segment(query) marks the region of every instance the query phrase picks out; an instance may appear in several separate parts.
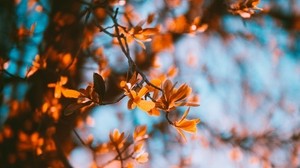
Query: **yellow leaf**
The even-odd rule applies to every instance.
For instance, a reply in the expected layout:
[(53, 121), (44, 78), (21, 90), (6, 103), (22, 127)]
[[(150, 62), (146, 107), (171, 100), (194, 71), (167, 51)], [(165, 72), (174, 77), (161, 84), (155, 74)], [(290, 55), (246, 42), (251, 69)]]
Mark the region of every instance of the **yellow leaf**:
[(132, 90), (129, 90), (129, 98), (133, 99), (135, 103), (136, 102), (137, 102), (138, 99), (140, 99), (140, 97), (138, 97), (136, 91)]
[(168, 70), (167, 75), (170, 77), (175, 77), (177, 75), (178, 71), (178, 70), (175, 66), (171, 66)]
[(176, 121), (174, 124), (174, 125), (176, 129), (182, 137), (186, 140), (186, 139), (182, 131), (185, 131), (189, 133), (195, 133), (197, 130), (197, 125), (200, 121), (200, 119), (194, 119), (190, 120), (186, 119), (187, 116), (189, 112), (190, 108), (188, 108), (184, 113), (182, 117), (181, 116), (180, 120)]
[(54, 96), (56, 98), (60, 98), (61, 96), (61, 91), (62, 87), (59, 85), (55, 85)]
[(60, 84), (61, 86), (66, 84), (68, 80), (68, 78), (64, 76), (61, 76), (60, 79)]
[(70, 89), (62, 88), (61, 91), (63, 95), (67, 98), (78, 98), (79, 97), (81, 93), (78, 91)]
[(148, 88), (146, 87), (142, 87), (140, 91), (138, 92), (137, 96), (140, 97), (144, 96), (148, 91)]
[(111, 141), (112, 142), (118, 145), (118, 146), (123, 143), (124, 139), (124, 132), (120, 133), (118, 129), (113, 129), (115, 130), (111, 133), (110, 134), (109, 136)]
[(136, 107), (136, 103), (134, 103), (132, 99), (130, 99), (127, 104), (127, 108), (131, 110), (135, 108)]
[(185, 98), (191, 94), (192, 90), (187, 84), (184, 84), (180, 86), (176, 92), (177, 93), (174, 93), (171, 97), (172, 101), (173, 100), (179, 101)]
[(180, 128), (185, 131), (191, 133), (195, 133), (197, 131), (197, 127), (196, 126), (200, 121), (200, 119), (196, 119), (190, 120), (185, 119), (179, 123), (176, 122), (176, 127)]
[(149, 111), (148, 112), (149, 115), (154, 116), (159, 116), (160, 115), (160, 111), (156, 108), (154, 108)]
[(120, 87), (123, 88), (125, 88), (127, 83), (125, 82), (127, 81), (121, 81), (120, 83)]
[(143, 147), (144, 143), (139, 143), (135, 145), (134, 148), (134, 152), (137, 153), (141, 152), (141, 151)]
[(131, 162), (130, 161), (127, 165), (127, 168), (134, 168), (134, 164)]
[(149, 160), (148, 159), (149, 154), (146, 152), (140, 155), (136, 158), (136, 161), (140, 163), (145, 163)]
[(56, 86), (56, 84), (55, 83), (51, 83), (47, 85), (49, 86), (47, 87), (52, 88)]
[(134, 132), (133, 135), (133, 139), (136, 141), (143, 138), (146, 134), (147, 128), (147, 126), (145, 125), (140, 126), (136, 127)]
[(144, 100), (140, 100), (138, 104), (137, 105), (138, 107), (144, 111), (148, 112), (149, 111), (155, 107), (155, 103), (151, 101)]
[(158, 33), (158, 28), (147, 28), (143, 29), (143, 30), (142, 34), (147, 36), (156, 35), (154, 34)]
[(43, 113), (47, 112), (48, 109), (50, 105), (48, 102), (45, 102), (42, 106), (42, 111)]
[(252, 2), (252, 6), (257, 6), (260, 2), (260, 0), (255, 0)]
[(111, 146), (106, 143), (102, 143), (104, 144), (100, 144), (96, 149), (96, 152), (102, 153), (106, 153), (110, 151)]

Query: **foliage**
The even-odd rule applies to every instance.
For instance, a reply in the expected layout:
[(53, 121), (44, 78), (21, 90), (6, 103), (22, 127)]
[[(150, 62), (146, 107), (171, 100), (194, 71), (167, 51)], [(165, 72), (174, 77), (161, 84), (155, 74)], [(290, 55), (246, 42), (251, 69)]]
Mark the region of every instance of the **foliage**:
[[(143, 18), (137, 16), (138, 4), (143, 2), (124, 0), (97, 0), (89, 1), (81, 0), (73, 1), (45, 0), (37, 1), (33, 0), (25, 1), (21, 0), (12, 2), (4, 2), (16, 10), (7, 11), (13, 15), (21, 11), (20, 6), (29, 11), (28, 16), (20, 14), (16, 16), (16, 23), (19, 18), (38, 16), (50, 22), (42, 27), (38, 19), (33, 23), (21, 21), (24, 25), (11, 24), (12, 30), (16, 35), (13, 40), (12, 52), (0, 52), (3, 56), (0, 61), (2, 95), (0, 99), (3, 105), (2, 111), (9, 116), (2, 126), (0, 137), (0, 147), (4, 147), (0, 156), (0, 167), (68, 167), (77, 166), (69, 164), (68, 155), (78, 146), (82, 146), (92, 154), (92, 160), (88, 167), (133, 167), (142, 164), (149, 167), (152, 155), (148, 140), (156, 139), (158, 135), (163, 135), (163, 139), (185, 145), (200, 137), (197, 132), (199, 128), (208, 130), (218, 141), (238, 146), (231, 151), (230, 156), (233, 160), (239, 160), (241, 156), (240, 148), (247, 151), (253, 150), (242, 145), (251, 137), (254, 142), (262, 139), (273, 140), (277, 137), (266, 133), (252, 136), (237, 136), (233, 130), (230, 137), (223, 136), (205, 123), (202, 123), (197, 115), (190, 115), (190, 109), (199, 106), (199, 98), (188, 83), (183, 83), (178, 76), (187, 74), (180, 74), (180, 70), (175, 61), (168, 69), (157, 70), (163, 62), (157, 61), (158, 55), (165, 52), (173, 51), (176, 41), (184, 36), (196, 36), (202, 33), (215, 31), (224, 35), (222, 28), (218, 23), (219, 18), (229, 14), (238, 15), (243, 19), (250, 19), (265, 11), (258, 7), (260, 0), (214, 1), (192, 0), (185, 2), (178, 0), (166, 0), (159, 2), (163, 4), (160, 13), (150, 13)], [(124, 108), (133, 114), (137, 111), (146, 113), (148, 118), (160, 119), (157, 124), (138, 124), (132, 121), (133, 131), (123, 131), (120, 127), (110, 131), (106, 140), (100, 140), (94, 135), (84, 130), (86, 126), (92, 127), (97, 121), (90, 115), (95, 107), (114, 106), (122, 106), (123, 101), (128, 105)], [(176, 10), (184, 3), (189, 3), (189, 8), (185, 14), (176, 14)], [(9, 92), (7, 88), (18, 88), (25, 85), (25, 92), (24, 96), (14, 92)], [(120, 124), (124, 121), (125, 112), (118, 113)], [(94, 72), (90, 77), (86, 77), (85, 70), (90, 68)], [(296, 133), (291, 140), (292, 145), (299, 139)], [(90, 59), (97, 65), (95, 69), (87, 63)], [(102, 38), (101, 45), (95, 42), (97, 37)], [(260, 159), (267, 165), (268, 161), (263, 155)], [(182, 159), (179, 168), (187, 165)], [(116, 59), (116, 66), (110, 63), (111, 59)], [(92, 79), (90, 83), (86, 82), (84, 78)], [(299, 150), (295, 150), (295, 157)], [(108, 110), (104, 113), (113, 113)], [(201, 7), (201, 12), (196, 9)]]

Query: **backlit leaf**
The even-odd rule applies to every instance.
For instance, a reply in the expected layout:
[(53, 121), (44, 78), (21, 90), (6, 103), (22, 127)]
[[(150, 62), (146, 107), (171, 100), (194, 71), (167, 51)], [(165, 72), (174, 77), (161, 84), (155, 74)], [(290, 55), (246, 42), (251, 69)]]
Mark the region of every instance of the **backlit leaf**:
[(67, 98), (78, 98), (81, 94), (79, 91), (70, 89), (62, 88), (61, 87), (61, 91), (63, 95)]
[(149, 154), (146, 152), (140, 155), (136, 158), (136, 161), (140, 163), (145, 163), (149, 160), (148, 159)]
[(147, 126), (145, 125), (140, 126), (136, 127), (134, 132), (133, 135), (133, 139), (136, 141), (142, 138), (146, 135), (147, 130)]
[(155, 107), (155, 103), (151, 101), (144, 100), (140, 100), (138, 104), (137, 105), (138, 107), (144, 111), (148, 112), (149, 111)]

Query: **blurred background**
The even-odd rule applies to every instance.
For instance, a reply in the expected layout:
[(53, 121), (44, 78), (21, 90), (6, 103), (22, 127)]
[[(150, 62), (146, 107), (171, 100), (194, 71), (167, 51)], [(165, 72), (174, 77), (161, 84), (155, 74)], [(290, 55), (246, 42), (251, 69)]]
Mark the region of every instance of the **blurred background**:
[[(93, 72), (101, 74), (106, 80), (107, 91), (105, 99), (114, 101), (121, 93), (118, 83), (126, 73), (128, 64), (119, 46), (114, 44), (114, 39), (103, 33), (93, 24), (95, 20), (104, 27), (113, 25), (102, 9), (95, 10), (92, 16), (87, 18), (85, 1), (33, 0), (2, 0), (0, 4), (0, 68), (1, 72), (0, 81), (1, 96), (0, 117), (0, 167), (31, 167), (38, 166), (66, 167), (71, 166), (80, 168), (91, 167), (95, 157), (91, 151), (83, 145), (72, 130), (76, 130), (82, 138), (93, 137), (93, 144), (109, 141), (109, 133), (116, 128), (130, 135), (137, 125), (147, 125), (150, 137), (148, 141), (146, 150), (150, 154), (147, 164), (136, 164), (137, 167), (164, 167), (255, 168), (283, 167), (300, 168), (300, 0), (262, 0), (256, 5), (251, 4), (259, 1), (217, 0), (130, 0), (110, 1), (120, 10), (118, 19), (122, 25), (135, 25), (153, 15), (153, 21), (144, 27), (159, 27), (160, 33), (154, 36), (151, 42), (145, 42), (146, 50), (142, 49), (137, 43), (130, 43), (131, 54), (139, 67), (151, 78), (167, 72), (172, 67), (177, 67), (177, 75), (171, 77), (173, 82), (186, 83), (193, 88), (193, 92), (199, 97), (200, 106), (191, 108), (189, 118), (201, 118), (197, 134), (189, 135), (186, 143), (181, 142), (176, 132), (163, 116), (153, 117), (138, 109), (128, 110), (126, 99), (112, 105), (87, 108), (84, 112), (63, 116), (63, 109), (73, 101), (65, 98), (57, 99), (53, 97), (53, 91), (46, 86), (50, 83), (55, 83), (61, 75), (68, 76), (68, 88), (76, 89), (84, 88), (93, 81)], [(96, 163), (101, 165), (110, 155), (97, 155)], [(118, 167), (120, 163), (114, 162), (106, 167)], [(44, 154), (37, 155), (35, 150), (40, 147)], [(179, 114), (186, 109), (179, 109)]]

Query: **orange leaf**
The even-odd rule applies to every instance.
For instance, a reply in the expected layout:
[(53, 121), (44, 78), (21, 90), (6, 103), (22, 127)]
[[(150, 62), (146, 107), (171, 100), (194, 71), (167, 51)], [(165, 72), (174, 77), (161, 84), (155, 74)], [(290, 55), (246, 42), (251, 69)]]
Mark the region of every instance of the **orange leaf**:
[(154, 108), (149, 111), (148, 112), (149, 115), (154, 116), (159, 116), (160, 115), (160, 111), (156, 108)]
[(136, 103), (134, 103), (132, 99), (130, 99), (127, 104), (127, 108), (131, 110), (135, 108), (136, 107)]
[(190, 120), (184, 119), (182, 122), (174, 124), (177, 126), (175, 127), (178, 127), (187, 132), (191, 133), (195, 133), (197, 131), (197, 127), (196, 126), (200, 121), (200, 119), (196, 119)]
[(62, 87), (61, 86), (57, 84), (56, 86), (55, 84), (54, 97), (56, 98), (60, 98), (61, 96), (61, 91)]
[(70, 89), (62, 88), (61, 91), (64, 96), (68, 98), (78, 98), (79, 97), (81, 93), (79, 91)]
[(134, 132), (133, 135), (133, 139), (136, 141), (143, 138), (146, 134), (147, 128), (147, 126), (145, 125), (140, 126), (136, 127)]
[(61, 76), (60, 78), (60, 82), (59, 82), (61, 86), (66, 84), (68, 80), (68, 78), (64, 76)]
[(115, 130), (111, 133), (110, 134), (109, 136), (111, 141), (119, 146), (121, 144), (122, 144), (125, 138), (124, 137), (124, 132), (120, 133), (118, 129), (113, 129)]
[(136, 158), (136, 161), (140, 163), (145, 163), (149, 160), (148, 159), (149, 154), (146, 152), (140, 155)]
[(148, 92), (148, 88), (146, 87), (144, 87), (140, 89), (137, 95), (138, 97), (142, 97), (143, 96)]
[(141, 152), (141, 151), (143, 147), (144, 143), (139, 143), (135, 145), (134, 148), (134, 152), (137, 153)]
[(148, 36), (154, 35), (158, 33), (159, 32), (158, 28), (145, 28), (144, 30), (143, 28), (143, 33), (141, 34)]
[(134, 164), (131, 162), (128, 163), (126, 168), (134, 168)]
[(137, 105), (138, 107), (144, 111), (148, 112), (149, 111), (155, 107), (155, 103), (151, 101), (144, 100), (140, 100), (138, 104)]
[(171, 66), (168, 70), (167, 75), (170, 77), (175, 77), (177, 75), (178, 71), (178, 70), (175, 66)]

